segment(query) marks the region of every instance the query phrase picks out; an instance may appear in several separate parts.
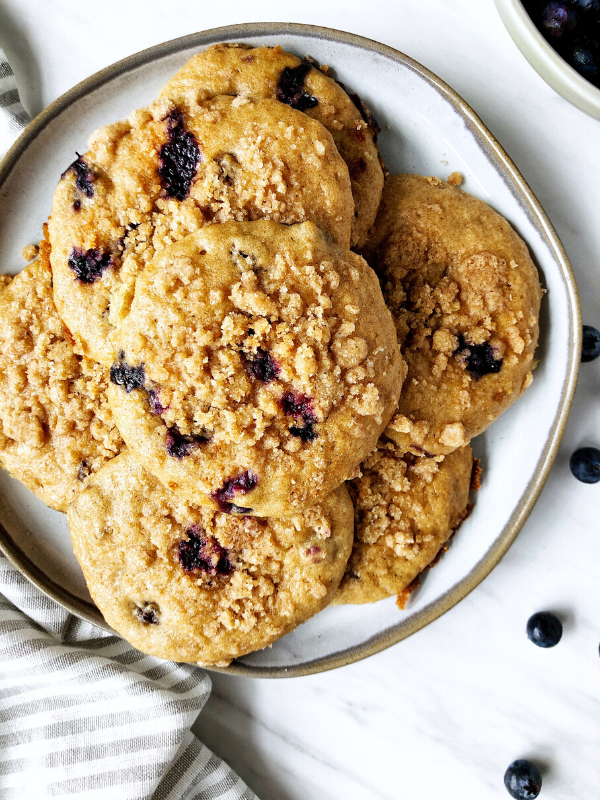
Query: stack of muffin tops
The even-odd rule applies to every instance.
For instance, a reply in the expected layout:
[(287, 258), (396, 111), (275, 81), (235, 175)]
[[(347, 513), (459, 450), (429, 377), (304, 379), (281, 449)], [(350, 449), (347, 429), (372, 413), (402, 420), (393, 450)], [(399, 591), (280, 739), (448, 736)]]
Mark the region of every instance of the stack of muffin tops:
[(3, 289), (0, 367), (0, 457), (4, 466), (51, 507), (67, 512), (73, 544), (92, 596), (110, 625), (139, 649), (165, 658), (221, 665), (274, 641), (331, 603), (361, 603), (399, 594), (400, 606), (421, 570), (431, 563), (467, 513), (474, 464), (469, 442), (503, 412), (531, 381), (541, 289), (527, 248), (504, 219), (456, 186), (461, 181), (403, 175), (385, 178), (376, 143), (379, 127), (363, 101), (329, 76), (329, 69), (276, 49), (225, 44), (195, 55), (164, 87), (158, 101), (91, 135), (89, 151), (76, 159), (60, 178), (39, 257)]

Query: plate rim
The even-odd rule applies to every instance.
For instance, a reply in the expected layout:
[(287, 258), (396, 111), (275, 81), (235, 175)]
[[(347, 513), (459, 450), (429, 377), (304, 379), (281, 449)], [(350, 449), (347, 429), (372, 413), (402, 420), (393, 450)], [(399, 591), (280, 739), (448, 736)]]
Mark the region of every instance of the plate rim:
[[(357, 645), (327, 656), (320, 657), (292, 667), (265, 667), (248, 665), (235, 660), (227, 667), (205, 667), (211, 671), (257, 678), (276, 678), (299, 677), (324, 672), (354, 663), (384, 650), (425, 627), (466, 597), (498, 564), (514, 541), (538, 498), (557, 454), (567, 421), (578, 377), (582, 333), (580, 307), (575, 277), (566, 252), (546, 213), (512, 160), (470, 106), (446, 82), (415, 60), (392, 47), (359, 35), (326, 27), (296, 23), (260, 22), (224, 26), (197, 32), (152, 46), (129, 56), (89, 76), (56, 99), (31, 121), (0, 162), (0, 191), (18, 161), (40, 133), (70, 105), (119, 76), (178, 51), (251, 36), (291, 35), (306, 39), (319, 39), (348, 45), (379, 54), (412, 70), (428, 82), (461, 116), (469, 130), (503, 178), (510, 177), (509, 186), (515, 198), (553, 254), (566, 288), (569, 313), (567, 351), (567, 370), (556, 415), (534, 472), (511, 516), (498, 537), (469, 573), (441, 596), (414, 615)], [(0, 549), (11, 563), (41, 591), (71, 613), (112, 633), (97, 607), (72, 594), (46, 576), (20, 549), (0, 522)]]

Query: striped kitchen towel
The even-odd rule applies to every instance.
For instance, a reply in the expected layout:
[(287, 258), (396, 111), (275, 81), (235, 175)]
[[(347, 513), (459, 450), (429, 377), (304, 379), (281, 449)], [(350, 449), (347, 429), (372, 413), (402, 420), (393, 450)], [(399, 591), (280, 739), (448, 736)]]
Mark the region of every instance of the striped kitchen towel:
[[(0, 800), (44, 800), (48, 798), (82, 797), (98, 800), (257, 800), (241, 779), (190, 732), (190, 727), (209, 696), (211, 686), (208, 674), (199, 668), (163, 661), (137, 651), (120, 638), (72, 616), (36, 588), (0, 553)], [(12, 70), (0, 48), (0, 157), (10, 146), (29, 119), (21, 105)]]

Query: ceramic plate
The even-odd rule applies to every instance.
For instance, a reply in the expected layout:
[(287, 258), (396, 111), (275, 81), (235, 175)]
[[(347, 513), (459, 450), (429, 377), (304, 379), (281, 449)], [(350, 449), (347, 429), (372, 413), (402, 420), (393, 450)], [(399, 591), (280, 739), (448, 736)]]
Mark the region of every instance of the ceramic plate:
[[(76, 151), (85, 153), (87, 137), (98, 127), (127, 116), (131, 110), (151, 102), (167, 79), (197, 51), (220, 41), (242, 41), (255, 45), (279, 45), (301, 56), (308, 54), (333, 68), (335, 77), (366, 99), (382, 126), (380, 148), (390, 172), (413, 172), (445, 178), (455, 170), (465, 177), (464, 189), (485, 200), (507, 218), (529, 245), (547, 290), (542, 309), (539, 363), (531, 389), (472, 446), (483, 464), (484, 478), (474, 511), (435, 568), (429, 571), (403, 613), (392, 598), (371, 605), (328, 608), (271, 647), (238, 660), (224, 671), (259, 676), (279, 677), (306, 674), (340, 666), (382, 650), (428, 624), (458, 602), (482, 580), (503, 556), (529, 513), (547, 476), (561, 437), (577, 375), (580, 346), (580, 321), (575, 283), (564, 251), (544, 212), (511, 161), (469, 107), (437, 77), (406, 56), (386, 46), (352, 35), (321, 28), (284, 24), (250, 24), (194, 34), (141, 52), (85, 80), (44, 111), (22, 135), (0, 166), (0, 261), (3, 271), (15, 273), (22, 269), (21, 247), (41, 238), (41, 226), (48, 216), (55, 185)], [(7, 556), (37, 585), (79, 616), (106, 626), (87, 591), (82, 574), (72, 552), (65, 516), (48, 509), (26, 489), (0, 470), (0, 543)]]

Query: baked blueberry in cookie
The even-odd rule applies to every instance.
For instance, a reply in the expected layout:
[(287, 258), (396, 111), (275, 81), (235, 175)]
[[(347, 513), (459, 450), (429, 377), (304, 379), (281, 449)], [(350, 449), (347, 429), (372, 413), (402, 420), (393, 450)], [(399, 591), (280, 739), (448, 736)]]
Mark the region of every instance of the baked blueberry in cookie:
[(178, 548), (178, 556), (182, 567), (186, 572), (191, 573), (198, 571), (211, 575), (230, 575), (235, 569), (229, 558), (228, 552), (213, 536), (207, 535), (203, 532), (199, 525), (195, 525), (187, 530), (187, 538), (180, 541)]
[[(166, 439), (166, 450), (168, 455), (173, 458), (180, 460), (191, 454), (195, 449), (210, 440), (207, 436), (199, 434), (182, 434), (175, 424), (167, 428)], [(159, 413), (165, 413), (164, 410)]]
[(502, 358), (497, 358), (494, 350), (487, 341), (478, 345), (467, 342), (462, 334), (457, 336), (458, 342), (458, 346), (454, 353), (457, 358), (464, 361), (467, 370), (476, 380), (487, 374), (498, 373), (502, 366)]
[(167, 131), (168, 141), (161, 148), (159, 154), (160, 165), (158, 169), (159, 174), (162, 179), (167, 197), (173, 197), (181, 202), (188, 196), (191, 184), (196, 174), (197, 165), (201, 157), (200, 150), (196, 138), (193, 133), (185, 129), (183, 115), (179, 110), (173, 110), (167, 116)]
[(265, 383), (275, 380), (280, 376), (280, 369), (277, 363), (265, 349), (259, 347), (252, 355), (244, 355), (247, 373), (252, 377)]
[(280, 403), (283, 411), (286, 415), (291, 416), (303, 422), (301, 427), (293, 425), (289, 429), (292, 436), (299, 437), (302, 441), (309, 442), (313, 441), (319, 436), (313, 425), (319, 421), (314, 412), (314, 404), (310, 397), (294, 392), (286, 392), (281, 398)]
[(77, 248), (73, 248), (68, 259), (68, 266), (82, 284), (91, 284), (99, 280), (107, 269), (111, 266), (112, 260), (111, 254), (95, 248), (84, 250)]
[[(77, 158), (65, 171), (61, 176), (61, 181), (70, 172), (75, 173), (75, 188), (85, 195), (89, 199), (94, 196), (94, 184), (95, 176), (92, 170), (90, 169), (81, 155), (77, 153)], [(81, 200), (77, 197), (73, 203), (74, 210), (78, 211), (81, 207)]]
[(140, 606), (136, 606), (135, 611), (135, 615), (140, 622), (146, 625), (157, 625), (160, 621), (160, 612), (156, 603), (145, 601)]
[(304, 82), (307, 75), (312, 68), (310, 64), (306, 63), (301, 63), (294, 67), (286, 66), (281, 73), (277, 85), (276, 96), (279, 101), (301, 111), (313, 108), (318, 105), (318, 99), (307, 92), (304, 88)]
[(233, 503), (232, 501), (238, 494), (243, 495), (253, 490), (258, 484), (258, 476), (246, 469), (245, 471), (232, 478), (227, 479), (222, 486), (211, 495), (217, 504), (219, 510), (225, 513), (237, 513), (241, 514), (253, 512), (252, 508), (244, 507)]
[(123, 388), (128, 393), (143, 388), (145, 380), (145, 374), (144, 365), (140, 364), (136, 366), (129, 365), (125, 359), (125, 353), (121, 351), (118, 359), (113, 364), (110, 369), (110, 382)]

